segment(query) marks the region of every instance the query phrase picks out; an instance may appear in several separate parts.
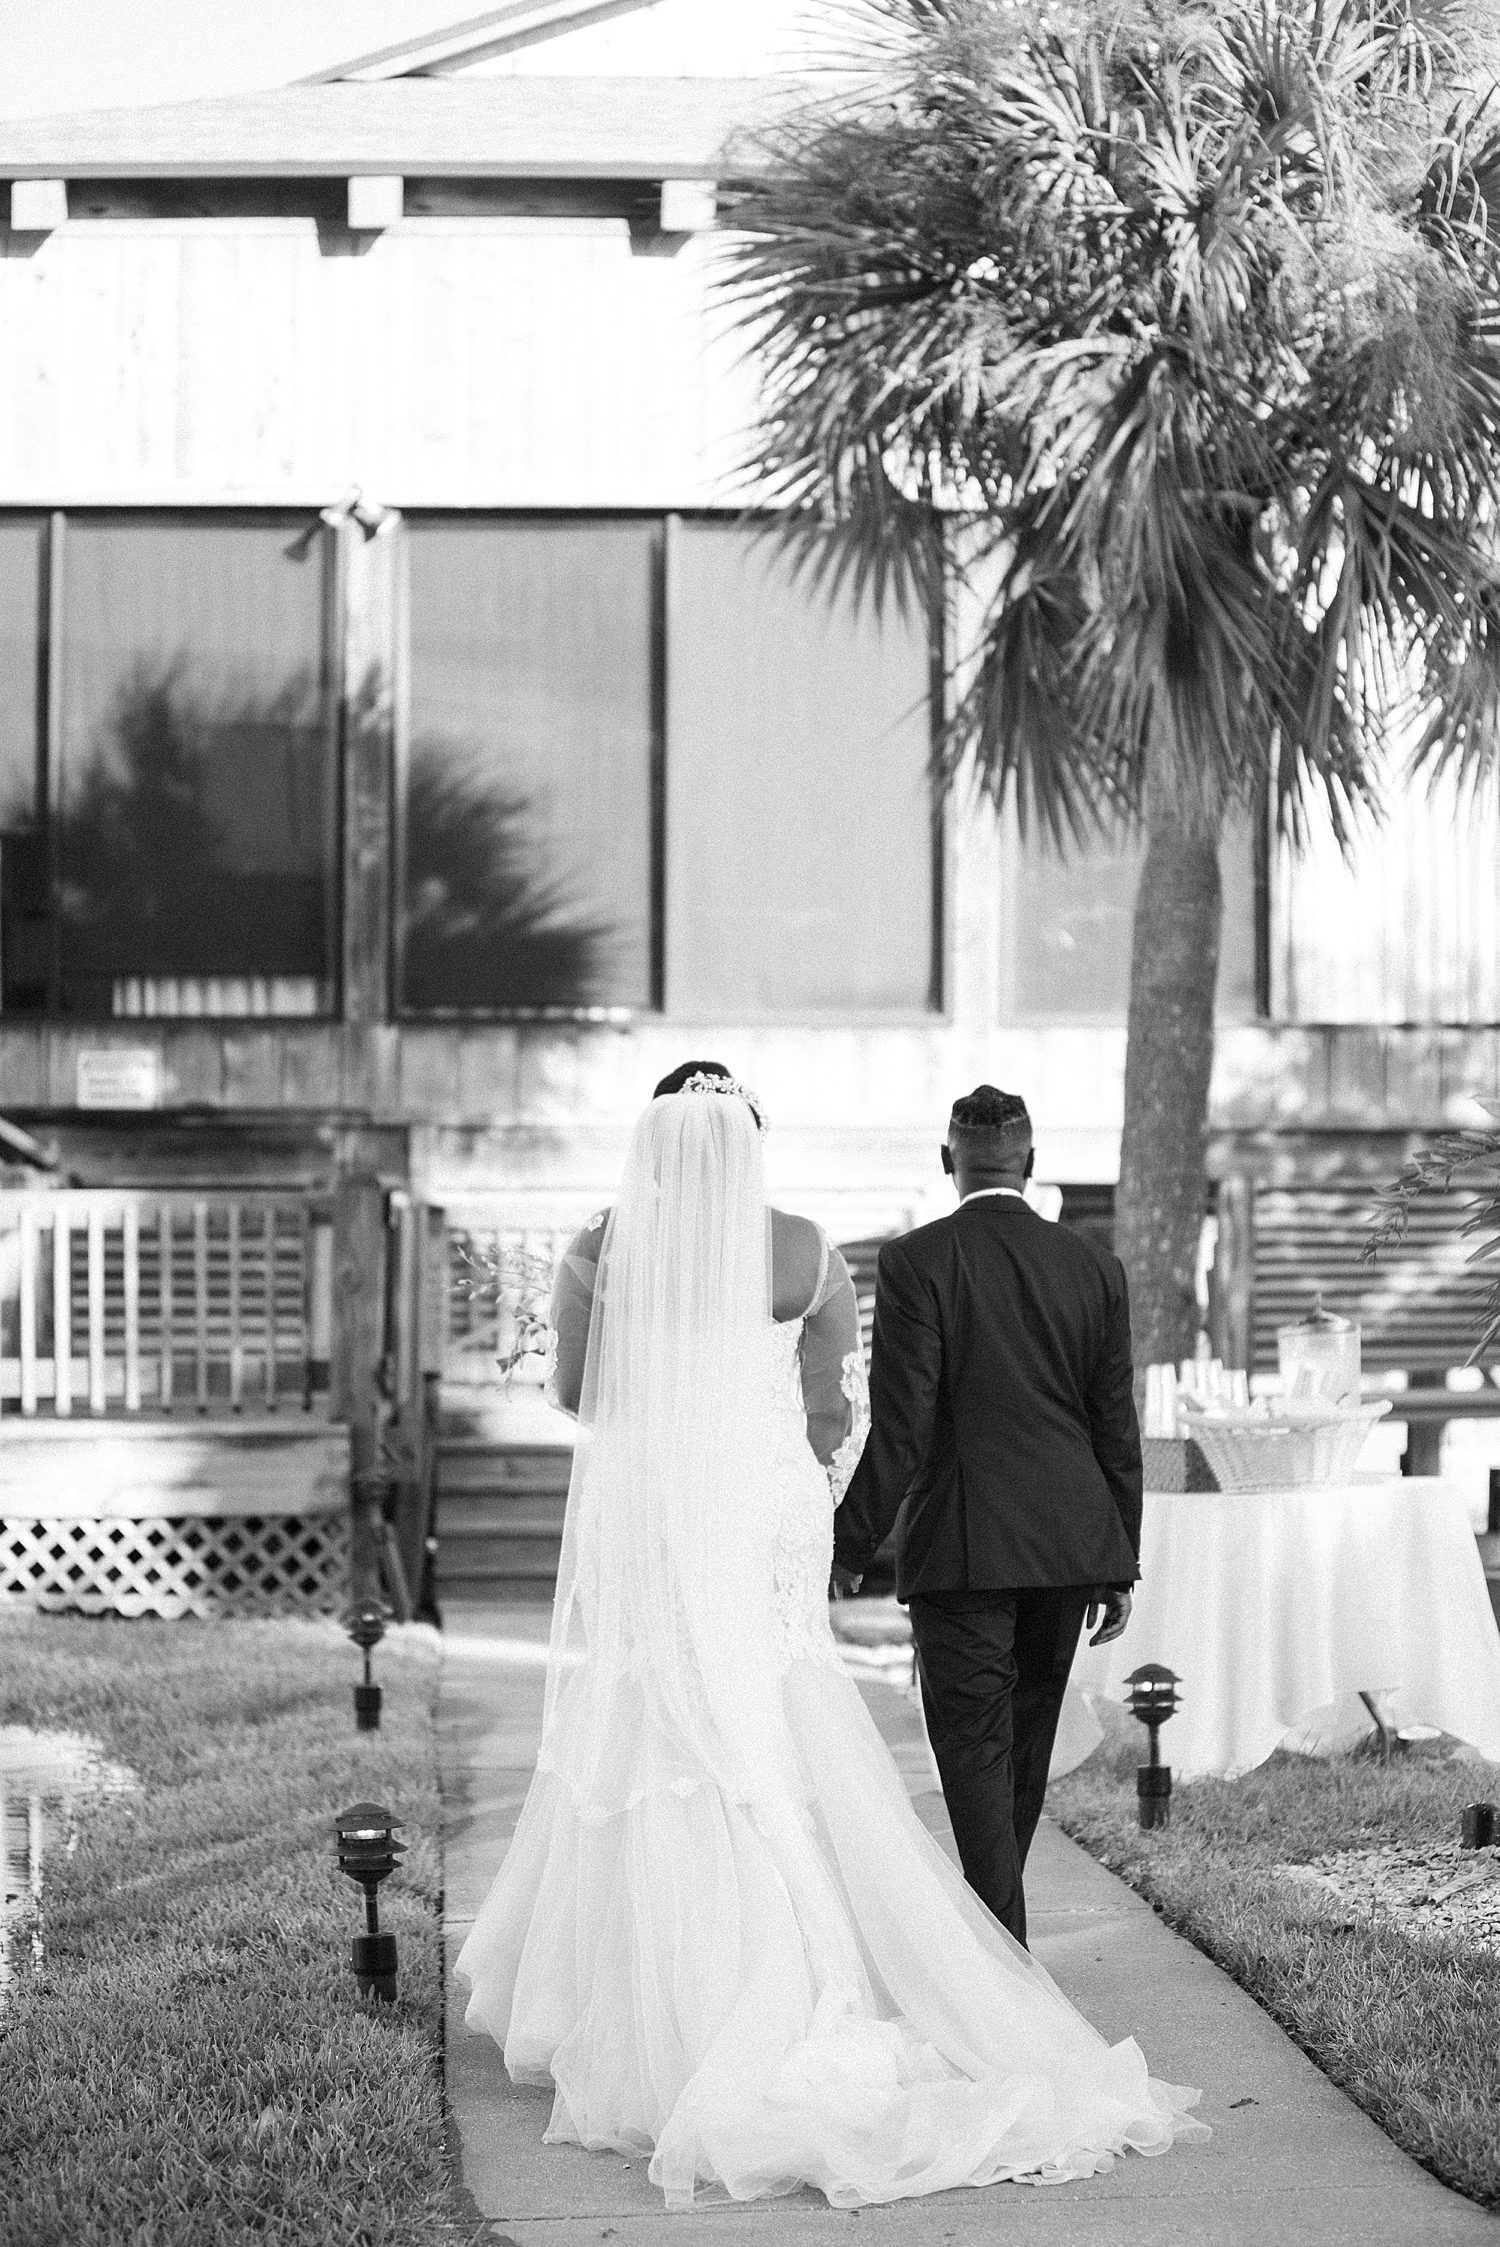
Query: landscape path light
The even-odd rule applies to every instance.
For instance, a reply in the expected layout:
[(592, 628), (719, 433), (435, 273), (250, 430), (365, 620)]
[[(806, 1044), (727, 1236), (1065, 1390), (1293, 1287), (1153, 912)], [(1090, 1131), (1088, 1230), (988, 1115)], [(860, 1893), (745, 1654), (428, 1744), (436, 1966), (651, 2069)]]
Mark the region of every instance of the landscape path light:
[(356, 1723), (358, 1731), (371, 1731), (381, 1729), (382, 1690), (371, 1678), (371, 1652), (384, 1636), (386, 1626), (384, 1615), (377, 1607), (366, 1605), (355, 1612), (346, 1625), (348, 1635), (364, 1654), (364, 1683), (356, 1683), (353, 1688)]
[(341, 1812), (336, 1821), (339, 1869), (365, 1891), (366, 1933), (353, 1939), (351, 1964), (361, 1995), (392, 2003), (397, 1995), (397, 1948), (395, 1934), (379, 1930), (377, 1897), (379, 1884), (395, 1870), (406, 1845), (395, 1838), (396, 1829), (403, 1823), (382, 1805), (362, 1801)]
[(1181, 1681), (1171, 1670), (1160, 1664), (1148, 1663), (1135, 1670), (1127, 1679), (1128, 1704), (1134, 1716), (1149, 1728), (1149, 1763), (1137, 1769), (1138, 1818), (1143, 1830), (1169, 1825), (1172, 1784), (1170, 1767), (1162, 1764), (1159, 1755), (1159, 1728), (1176, 1710), (1179, 1705), (1177, 1688)]
[(1466, 1850), (1494, 1847), (1500, 1839), (1500, 1812), (1495, 1804), (1488, 1802), (1477, 1802), (1464, 1807), (1461, 1816), (1461, 1847)]

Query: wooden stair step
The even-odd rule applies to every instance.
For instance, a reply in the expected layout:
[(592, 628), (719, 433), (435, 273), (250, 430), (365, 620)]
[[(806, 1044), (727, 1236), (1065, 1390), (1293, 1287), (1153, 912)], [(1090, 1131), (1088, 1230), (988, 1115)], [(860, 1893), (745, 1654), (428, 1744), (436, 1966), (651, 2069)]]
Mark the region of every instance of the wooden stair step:
[(561, 1540), (566, 1502), (560, 1499), (551, 1504), (515, 1499), (492, 1503), (469, 1494), (454, 1496), (439, 1494), (436, 1509), (436, 1528), (439, 1539), (449, 1536), (485, 1536), (507, 1541), (518, 1535), (546, 1535)]
[(439, 1589), (538, 1599), (549, 1597), (557, 1577), (572, 1458), (569, 1447), (506, 1444), (490, 1434), (445, 1434), (439, 1439), (436, 1476), (436, 1579)]
[(555, 1583), (560, 1552), (556, 1540), (545, 1535), (500, 1542), (492, 1538), (459, 1537), (439, 1540), (436, 1573), (439, 1584), (476, 1581), (503, 1582), (518, 1578)]
[(462, 1452), (445, 1444), (438, 1449), (437, 1482), (440, 1491), (527, 1493), (566, 1493), (571, 1475), (571, 1454), (510, 1455), (492, 1446), (465, 1447)]

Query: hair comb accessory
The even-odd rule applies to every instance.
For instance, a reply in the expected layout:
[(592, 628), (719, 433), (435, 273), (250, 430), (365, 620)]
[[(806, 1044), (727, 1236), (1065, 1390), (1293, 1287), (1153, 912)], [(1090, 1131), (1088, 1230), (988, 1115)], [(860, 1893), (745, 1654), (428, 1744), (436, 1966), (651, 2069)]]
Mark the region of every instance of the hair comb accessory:
[(739, 1098), (748, 1106), (759, 1130), (764, 1133), (767, 1121), (761, 1103), (751, 1090), (734, 1078), (701, 1071), (685, 1080), (679, 1089), (680, 1095), (697, 1094), (711, 1094)]

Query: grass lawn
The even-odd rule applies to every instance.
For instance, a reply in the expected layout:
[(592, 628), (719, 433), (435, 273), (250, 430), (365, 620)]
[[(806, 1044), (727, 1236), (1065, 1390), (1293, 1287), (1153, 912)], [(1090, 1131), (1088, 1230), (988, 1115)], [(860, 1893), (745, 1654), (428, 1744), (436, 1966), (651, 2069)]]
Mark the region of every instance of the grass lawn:
[[(1500, 1955), (1448, 1937), (1412, 1937), (1375, 1918), (1331, 1912), (1271, 1871), (1277, 1863), (1306, 1864), (1326, 1853), (1455, 1839), (1462, 1805), (1500, 1793), (1500, 1771), (1416, 1751), (1384, 1767), (1363, 1755), (1317, 1760), (1281, 1754), (1237, 1782), (1205, 1780), (1175, 1789), (1169, 1830), (1142, 1834), (1137, 1824), (1134, 1772), (1143, 1755), (1144, 1732), (1122, 1743), (1111, 1742), (1049, 1790), (1048, 1810), (1071, 1835), (1148, 1899), (1165, 1919), (1226, 1970), (1407, 2152), (1449, 2184), (1487, 2206), (1500, 2208)], [(1170, 1726), (1162, 1734), (1164, 1757), (1170, 1761)]]
[[(140, 1777), (140, 1793), (104, 1799), (83, 1815), (73, 1855), (56, 1849), (44, 1866), (42, 1972), (21, 1964), (0, 2018), (0, 2240), (7, 2247), (212, 2247), (249, 2240), (324, 2247), (450, 2247), (474, 2234), (449, 2184), (444, 2156), (438, 1787), (433, 1715), (438, 1673), (437, 1638), (421, 1628), (392, 1632), (374, 1658), (386, 1700), (381, 1733), (355, 1733), (350, 1689), (359, 1659), (333, 1623), (278, 1621), (202, 1624), (7, 1615), (0, 1631), (0, 1723), (85, 1732)], [(400, 1998), (391, 2008), (362, 2005), (346, 1962), (364, 1901), (334, 1865), (334, 1814), (360, 1798), (381, 1800), (403, 1819), (409, 1854), (381, 1892), (382, 1920), (400, 1939)]]

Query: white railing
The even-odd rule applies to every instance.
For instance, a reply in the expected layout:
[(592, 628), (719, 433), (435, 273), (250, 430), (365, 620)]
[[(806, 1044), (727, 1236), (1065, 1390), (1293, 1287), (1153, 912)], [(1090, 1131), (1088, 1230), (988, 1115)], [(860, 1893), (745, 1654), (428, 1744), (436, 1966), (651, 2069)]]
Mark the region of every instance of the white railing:
[(546, 1319), (556, 1265), (588, 1213), (586, 1209), (573, 1224), (509, 1224), (481, 1210), (450, 1210), (448, 1214), (448, 1303), (444, 1365), (445, 1384), (460, 1389), (492, 1387), (509, 1377), (523, 1388), (541, 1386)]
[(254, 1193), (25, 1188), (0, 1191), (0, 1412), (66, 1417), (75, 1411), (214, 1415), (326, 1409), (332, 1314), (333, 1243), (331, 1206), (303, 1197)]

